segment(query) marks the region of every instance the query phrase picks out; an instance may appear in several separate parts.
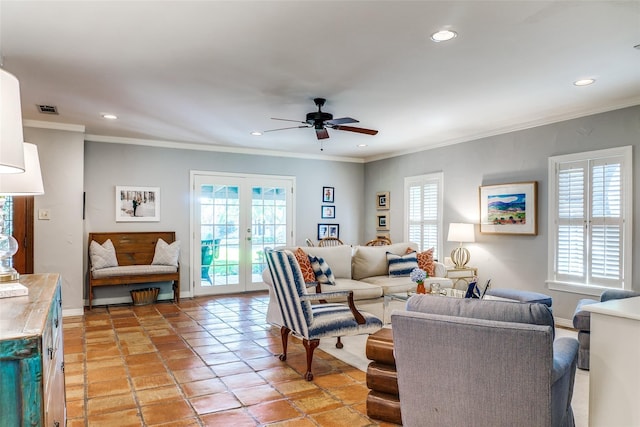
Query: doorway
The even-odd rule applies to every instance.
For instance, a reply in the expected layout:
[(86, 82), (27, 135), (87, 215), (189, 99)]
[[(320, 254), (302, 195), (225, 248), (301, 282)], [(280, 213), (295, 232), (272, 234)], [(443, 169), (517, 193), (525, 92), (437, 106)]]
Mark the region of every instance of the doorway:
[(288, 245), (293, 239), (293, 203), (295, 178), (257, 175), (223, 174), (200, 172), (192, 172), (193, 191), (192, 204), (193, 220), (192, 271), (194, 295), (224, 294), (266, 289), (262, 279), (262, 273), (266, 266), (264, 255), (265, 248)]

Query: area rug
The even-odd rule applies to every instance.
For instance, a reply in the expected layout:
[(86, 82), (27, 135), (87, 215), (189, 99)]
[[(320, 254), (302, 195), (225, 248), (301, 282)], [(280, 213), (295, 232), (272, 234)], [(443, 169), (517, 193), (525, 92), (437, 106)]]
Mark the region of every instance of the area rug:
[[(335, 346), (335, 340), (331, 339), (322, 339), (319, 348), (340, 360), (356, 368), (365, 372), (370, 361), (366, 357), (366, 342), (368, 335), (360, 335), (356, 336), (348, 336), (342, 338), (343, 348), (338, 350)], [(576, 427), (588, 427), (589, 384), (589, 372), (577, 368), (572, 401), (572, 406), (574, 413)], [(556, 328), (556, 337), (577, 337), (577, 332), (568, 329), (560, 328)], [(381, 307), (377, 307), (367, 307), (367, 311), (382, 317), (383, 314), (390, 314), (388, 313), (381, 313)]]

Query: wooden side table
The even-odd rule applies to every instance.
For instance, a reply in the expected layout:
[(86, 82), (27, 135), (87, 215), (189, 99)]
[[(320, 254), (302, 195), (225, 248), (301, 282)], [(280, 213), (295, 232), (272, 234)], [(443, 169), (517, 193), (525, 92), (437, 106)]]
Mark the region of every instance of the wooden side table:
[(447, 273), (446, 277), (452, 280), (452, 288), (456, 289), (460, 286), (460, 289), (467, 290), (468, 284), (472, 281), (474, 277), (477, 277), (477, 267), (465, 267), (461, 268), (451, 267), (447, 267)]

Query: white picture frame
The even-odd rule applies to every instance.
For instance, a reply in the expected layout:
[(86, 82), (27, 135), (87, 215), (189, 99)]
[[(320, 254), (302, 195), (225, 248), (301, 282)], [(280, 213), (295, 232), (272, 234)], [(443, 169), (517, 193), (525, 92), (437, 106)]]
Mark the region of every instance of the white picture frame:
[(116, 222), (149, 222), (160, 221), (160, 187), (117, 186), (115, 188), (115, 218)]

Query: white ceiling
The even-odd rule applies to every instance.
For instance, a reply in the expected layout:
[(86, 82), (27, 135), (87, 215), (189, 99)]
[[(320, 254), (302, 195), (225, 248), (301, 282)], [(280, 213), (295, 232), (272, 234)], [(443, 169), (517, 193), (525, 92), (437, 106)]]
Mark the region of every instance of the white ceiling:
[[(306, 113), (314, 111), (313, 97), (328, 98), (324, 111), (361, 120), (356, 126), (380, 130), (373, 136), (329, 129), (331, 138), (325, 141), (323, 155), (370, 160), (629, 106), (640, 104), (640, 48), (640, 1), (232, 1), (0, 1), (0, 49), (4, 68), (20, 79), (23, 119), (85, 125), (89, 140), (105, 141), (150, 140), (173, 146), (181, 144), (227, 147), (234, 150), (261, 149), (316, 156), (322, 153), (313, 129), (291, 129), (252, 137), (249, 132), (297, 125), (269, 119), (273, 117), (304, 120)], [(433, 43), (429, 34), (444, 27), (457, 31), (459, 36), (450, 42)], [(59, 116), (42, 115), (35, 104), (57, 105)], [(572, 85), (575, 79), (596, 78), (596, 83), (585, 88)], [(105, 111), (119, 116), (118, 121), (107, 121), (99, 115)]]

